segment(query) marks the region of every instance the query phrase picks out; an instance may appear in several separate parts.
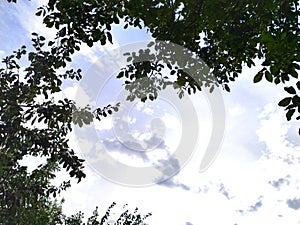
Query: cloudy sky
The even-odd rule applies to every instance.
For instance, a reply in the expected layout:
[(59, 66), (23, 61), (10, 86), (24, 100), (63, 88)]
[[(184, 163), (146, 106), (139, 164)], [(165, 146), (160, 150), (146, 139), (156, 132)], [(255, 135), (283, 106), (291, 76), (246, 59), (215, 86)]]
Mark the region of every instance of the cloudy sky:
[[(213, 128), (219, 125), (212, 119), (215, 112), (209, 106), (209, 97), (202, 93), (185, 99), (181, 105), (171, 93), (161, 96), (156, 102), (128, 104), (120, 113), (70, 134), (70, 145), (87, 160), (86, 168), (87, 178), (80, 183), (74, 185), (63, 195), (66, 201), (63, 208), (65, 213), (70, 214), (81, 210), (89, 215), (97, 204), (103, 212), (114, 200), (120, 208), (128, 202), (130, 208), (138, 207), (143, 213), (152, 212), (152, 216), (146, 221), (150, 224), (160, 225), (167, 224), (184, 225), (199, 224), (246, 225), (261, 224), (268, 225), (299, 224), (300, 218), (299, 172), (300, 148), (297, 132), (299, 124), (292, 122), (286, 122), (284, 111), (276, 105), (285, 96), (282, 85), (277, 86), (263, 81), (258, 84), (252, 84), (253, 77), (260, 67), (251, 68), (247, 68), (236, 82), (231, 84), (231, 93), (222, 92), (222, 100), (225, 106), (225, 129), (219, 154), (211, 166), (205, 172), (200, 172), (200, 165), (205, 154)], [(14, 4), (9, 4), (4, 1), (0, 1), (0, 56), (4, 57), (24, 44), (30, 45), (31, 33), (36, 32), (49, 38), (55, 36), (55, 31), (45, 28), (40, 19), (34, 16), (35, 9), (39, 6), (38, 1), (24, 1)], [(139, 46), (138, 42), (151, 41), (151, 36), (144, 31), (131, 28), (125, 31), (116, 26), (113, 30), (114, 44), (104, 48), (97, 44), (92, 48), (83, 45), (80, 52), (74, 55), (72, 66), (82, 69), (88, 85), (91, 81), (87, 78), (103, 67), (106, 53), (118, 53), (127, 46)], [(104, 80), (99, 79), (93, 98), (84, 88), (84, 83), (65, 82), (62, 96), (102, 106), (124, 98), (121, 82), (114, 79), (115, 74), (108, 70)], [(181, 153), (181, 144), (183, 140), (187, 142), (184, 156), (176, 153)], [(197, 134), (197, 142), (190, 147), (189, 137)], [(187, 109), (184, 104), (193, 105)], [(193, 107), (194, 114), (189, 114)]]

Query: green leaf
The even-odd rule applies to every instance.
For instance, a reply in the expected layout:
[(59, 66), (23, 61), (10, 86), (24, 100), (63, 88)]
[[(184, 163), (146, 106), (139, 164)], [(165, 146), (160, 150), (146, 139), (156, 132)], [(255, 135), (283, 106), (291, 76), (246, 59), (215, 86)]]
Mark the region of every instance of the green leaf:
[(48, 46), (51, 46), (56, 43), (53, 41), (49, 41), (48, 44)]
[(294, 87), (290, 86), (291, 87), (284, 87), (284, 90), (290, 94), (296, 94), (296, 89), (295, 91)]
[(181, 100), (184, 95), (184, 92), (182, 91), (180, 91), (179, 93), (179, 97)]
[(294, 63), (292, 64), (293, 66), (296, 70), (300, 70), (300, 67), (299, 63)]
[(89, 39), (86, 43), (89, 47), (92, 47), (93, 45), (93, 41)]
[(292, 77), (297, 78), (298, 78), (298, 74), (296, 70), (293, 69), (290, 73)]
[(272, 83), (273, 79), (273, 78), (272, 74), (268, 71), (265, 71), (265, 76), (266, 80)]
[(150, 94), (149, 97), (149, 98), (152, 102), (154, 100), (154, 96)]
[(124, 75), (124, 71), (122, 71), (115, 77), (119, 79), (123, 77)]
[(292, 116), (293, 116), (293, 115), (295, 111), (295, 109), (291, 109), (286, 113), (286, 117), (288, 121), (290, 121)]
[(262, 79), (263, 73), (262, 72), (258, 72), (256, 76), (254, 78), (253, 82), (256, 83), (260, 82)]
[(111, 25), (108, 23), (106, 23), (106, 28), (107, 30), (111, 30)]
[(110, 43), (113, 44), (112, 40), (112, 36), (111, 33), (107, 32), (107, 37)]
[(119, 20), (117, 16), (116, 16), (112, 18), (114, 19), (113, 20), (115, 24), (119, 24)]
[(42, 12), (42, 10), (40, 10), (34, 15), (39, 16), (41, 16)]
[(280, 83), (280, 77), (278, 76), (276, 77), (275, 78), (274, 82), (276, 85)]
[(148, 47), (150, 47), (154, 45), (155, 43), (152, 41), (148, 43), (147, 46)]
[(287, 97), (283, 99), (278, 103), (279, 106), (284, 107), (285, 107), (290, 104), (290, 103), (292, 99), (291, 97)]
[(80, 127), (84, 126), (83, 125), (83, 123), (81, 119), (79, 119), (78, 118), (77, 123), (79, 126)]
[(268, 61), (264, 61), (262, 64), (262, 66), (270, 66), (272, 64)]
[(300, 82), (299, 80), (296, 84), (298, 90), (300, 90)]
[(84, 124), (90, 124), (91, 122), (90, 118), (88, 117), (83, 117), (83, 120)]
[(64, 27), (58, 32), (60, 33), (60, 37), (64, 37), (66, 34), (66, 27)]
[(297, 95), (295, 95), (292, 99), (293, 104), (297, 106), (300, 106), (300, 97)]
[[(224, 84), (224, 87), (227, 92), (230, 92), (230, 89), (228, 85), (226, 84)], [(211, 92), (214, 90), (210, 91)]]

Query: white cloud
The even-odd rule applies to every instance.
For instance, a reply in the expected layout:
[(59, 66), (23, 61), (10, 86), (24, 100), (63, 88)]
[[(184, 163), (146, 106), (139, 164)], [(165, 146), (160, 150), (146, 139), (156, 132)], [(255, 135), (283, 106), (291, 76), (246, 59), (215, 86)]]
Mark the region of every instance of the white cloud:
[(27, 156), (24, 156), (22, 160), (20, 161), (19, 162), (21, 166), (26, 166), (27, 168), (27, 172), (30, 173), (34, 170), (38, 168), (39, 165), (47, 163), (46, 162), (46, 157), (37, 157), (29, 155), (25, 155)]
[(129, 117), (128, 120), (128, 124), (135, 124), (137, 120), (137, 119), (133, 117)]
[(100, 130), (109, 130), (113, 128), (113, 118), (111, 117), (104, 117), (106, 118), (102, 118), (101, 121), (97, 120), (94, 120), (95, 129)]
[(244, 107), (240, 105), (237, 105), (233, 107), (228, 109), (228, 111), (230, 115), (230, 116), (235, 117), (243, 115), (246, 111), (245, 107)]
[(160, 119), (162, 120), (167, 128), (177, 130), (175, 131), (180, 131), (181, 129), (181, 123), (180, 118), (177, 117), (177, 116), (167, 113), (165, 113)]
[(39, 1), (32, 1), (28, 3), (29, 2), (23, 1), (19, 1), (14, 8), (15, 16), (16, 18), (27, 32), (25, 35), (27, 35), (31, 40), (31, 32), (35, 32), (42, 36), (46, 37), (46, 39), (54, 38), (56, 34), (56, 29), (52, 28), (51, 29), (46, 27), (42, 22), (42, 17), (35, 16), (36, 9), (43, 4), (45, 2), (37, 0)]
[(2, 58), (6, 55), (5, 51), (1, 50), (0, 51), (0, 58)]
[[(286, 199), (297, 196), (299, 183), (297, 179), (299, 172), (299, 166), (291, 166), (284, 161), (285, 153), (294, 154), (297, 149), (293, 147), (285, 140), (289, 126), (285, 122), (284, 112), (278, 111), (273, 105), (267, 104), (259, 116), (251, 115), (258, 121), (256, 126), (258, 138), (269, 150), (269, 157), (261, 156), (258, 161), (248, 160), (239, 160), (245, 152), (253, 150), (254, 145), (261, 146), (255, 142), (251, 147), (245, 146), (237, 140), (230, 145), (226, 144), (222, 148), (232, 147), (238, 151), (245, 147), (244, 153), (234, 157), (224, 157), (225, 153), (220, 155), (208, 171), (204, 173), (198, 173), (201, 156), (201, 152), (196, 152), (187, 166), (183, 168), (174, 179), (175, 183), (190, 187), (191, 192), (180, 188), (170, 188), (155, 186), (140, 188), (125, 187), (106, 182), (101, 178), (94, 177), (97, 181), (86, 186), (89, 195), (84, 197), (85, 201), (92, 205), (102, 202), (110, 203), (112, 197), (119, 203), (127, 203), (153, 212), (153, 216), (149, 218), (149, 224), (185, 224), (186, 220), (194, 224), (232, 224), (236, 223), (240, 225), (260, 224), (264, 222), (268, 224), (295, 224), (299, 219), (296, 211), (287, 207)], [(279, 191), (268, 182), (291, 174), (290, 186), (283, 186)], [(162, 118), (168, 128), (169, 124), (173, 129), (177, 129), (180, 124), (174, 125), (176, 120), (170, 114)], [(243, 107), (237, 105), (230, 114), (230, 118), (244, 117)], [(228, 200), (219, 190), (219, 183), (223, 183), (232, 199)], [(119, 154), (120, 159), (138, 166), (143, 166), (131, 158), (125, 158)], [(261, 199), (262, 205), (257, 211), (252, 212), (248, 210)], [(105, 182), (103, 186), (105, 195), (98, 195), (99, 182)], [(67, 201), (73, 201), (72, 197), (80, 193), (74, 192), (69, 194)], [(153, 155), (148, 157), (160, 159), (164, 154)], [(85, 204), (77, 206), (91, 209)], [(243, 216), (238, 210), (244, 210)], [(227, 133), (227, 137), (235, 134)], [(233, 140), (225, 138), (225, 142)], [(204, 192), (198, 193), (199, 188)], [(252, 133), (246, 132), (247, 136)], [(182, 208), (186, 209), (184, 214)]]
[(149, 108), (144, 108), (142, 112), (143, 112), (149, 115), (153, 115), (154, 111), (153, 109)]
[(80, 47), (80, 51), (76, 52), (74, 55), (74, 57), (86, 58), (90, 63), (94, 63), (100, 58), (102, 54), (113, 53), (114, 51), (114, 49), (116, 49), (119, 47), (117, 43), (115, 41), (113, 44), (109, 43), (104, 47), (105, 46), (102, 46), (100, 42), (96, 42), (98, 43), (94, 43), (93, 47), (89, 47), (87, 44), (83, 43), (82, 43)]

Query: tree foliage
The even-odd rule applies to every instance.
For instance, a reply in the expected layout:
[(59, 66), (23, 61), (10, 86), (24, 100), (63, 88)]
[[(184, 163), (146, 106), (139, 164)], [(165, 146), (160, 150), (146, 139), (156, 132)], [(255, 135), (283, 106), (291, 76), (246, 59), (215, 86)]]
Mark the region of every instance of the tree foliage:
[[(202, 90), (202, 85), (210, 86), (211, 90), (215, 87), (220, 87), (230, 92), (229, 82), (234, 82), (241, 73), (244, 65), (251, 67), (261, 64), (262, 68), (257, 74), (253, 74), (253, 81), (257, 83), (264, 79), (271, 83), (278, 84), (297, 79), (300, 68), (299, 29), (299, 2), (295, 0), (236, 0), (232, 1), (218, 0), (169, 0), (165, 1), (149, 0), (100, 0), (49, 0), (47, 4), (37, 9), (36, 16), (42, 16), (45, 26), (57, 29), (56, 39), (48, 41), (34, 32), (32, 40), (34, 51), (28, 52), (25, 45), (2, 61), (3, 65), (0, 71), (0, 188), (1, 218), (13, 219), (20, 215), (26, 215), (21, 221), (27, 221), (34, 206), (47, 214), (50, 209), (56, 212), (60, 208), (47, 200), (51, 194), (55, 195), (70, 186), (69, 180), (56, 187), (49, 182), (55, 177), (55, 172), (64, 168), (79, 181), (86, 176), (83, 171), (83, 159), (79, 158), (69, 146), (67, 134), (72, 131), (72, 123), (79, 126), (91, 123), (94, 118), (99, 119), (117, 110), (119, 106), (108, 106), (102, 109), (78, 108), (74, 102), (68, 99), (54, 100), (53, 95), (61, 92), (62, 81), (66, 79), (81, 79), (81, 69), (64, 69), (72, 60), (72, 54), (80, 50), (82, 42), (91, 47), (96, 41), (103, 45), (114, 42), (111, 31), (112, 25), (121, 24), (126, 29), (131, 26), (147, 30), (155, 40), (165, 41), (185, 47), (192, 61), (201, 58), (210, 68), (206, 76), (196, 71), (193, 77), (185, 71), (193, 66), (194, 62), (180, 62), (180, 60), (158, 60), (177, 53), (160, 51), (162, 55), (152, 55), (146, 48), (138, 53), (128, 53), (128, 65), (120, 71), (117, 78), (126, 78), (125, 87), (129, 92), (128, 99), (140, 98), (143, 102), (147, 99), (154, 100), (159, 95), (159, 91), (169, 85), (179, 90), (179, 95), (195, 93)], [(297, 81), (296, 87), (290, 86), (284, 88), (289, 96), (279, 101), (279, 106), (285, 107), (287, 120), (291, 120), (296, 112), (300, 113), (300, 83)], [(46, 158), (46, 162), (30, 173), (18, 162), (28, 155)], [(149, 86), (141, 93), (140, 79), (149, 79)], [(142, 55), (146, 55), (154, 60), (142, 62), (134, 60)], [(26, 55), (29, 64), (24, 68), (20, 66), (19, 61)], [(161, 70), (166, 67), (169, 71), (169, 76), (162, 76)], [(159, 49), (164, 47), (154, 41), (155, 47)], [(80, 221), (81, 217), (79, 214), (72, 219)], [(35, 215), (44, 215), (36, 210)], [(8, 0), (8, 2), (17, 2), (17, 0)], [(27, 210), (25, 214), (22, 210)]]
[[(107, 41), (112, 42), (111, 26), (122, 22), (125, 30), (130, 26), (138, 27), (149, 31), (154, 39), (164, 41), (169, 41), (184, 47), (194, 53), (208, 65), (215, 79), (214, 86), (222, 86), (225, 90), (230, 91), (229, 83), (234, 81), (241, 74), (243, 65), (253, 67), (258, 58), (262, 68), (253, 78), (255, 83), (265, 79), (269, 82), (277, 84), (286, 82), (294, 78), (298, 78), (298, 73), (300, 69), (299, 40), (300, 35), (299, 28), (299, 2), (295, 0), (274, 0), (270, 1), (252, 0), (217, 1), (205, 0), (198, 1), (184, 0), (153, 1), (147, 0), (142, 1), (138, 0), (125, 1), (121, 0), (105, 1), (72, 1), (50, 0), (46, 6), (39, 8), (37, 15), (43, 16), (46, 26), (58, 29), (62, 38), (69, 41), (74, 40), (87, 43), (91, 47), (95, 41), (105, 45)], [(182, 67), (172, 68), (170, 74), (177, 77), (176, 84), (186, 92), (190, 93), (194, 90), (201, 90), (196, 82), (192, 82), (189, 76), (181, 71), (188, 65), (183, 65)], [(133, 70), (133, 78), (139, 79), (140, 70), (136, 69), (143, 67), (150, 78), (154, 71), (160, 69), (153, 63), (146, 62), (136, 65), (132, 64), (127, 70), (130, 74)], [(287, 117), (289, 121), (292, 110), (297, 109), (300, 113), (300, 106), (298, 101), (293, 101), (287, 111)], [(164, 82), (174, 86), (174, 82)], [(158, 95), (154, 93), (153, 98)], [(131, 67), (135, 67), (135, 72)]]
[[(144, 215), (138, 212), (138, 208), (137, 208), (132, 212), (131, 212), (127, 209), (122, 212), (116, 219), (117, 220), (112, 220), (111, 216), (113, 208), (117, 205), (114, 201), (108, 208), (105, 213), (102, 217), (99, 217), (98, 208), (98, 207), (93, 211), (93, 215), (88, 218), (86, 224), (84, 221), (83, 223), (84, 215), (82, 212), (78, 212), (78, 213), (71, 216), (67, 217), (64, 215), (62, 216), (63, 220), (62, 221), (62, 225), (105, 225), (109, 223), (107, 222), (112, 222), (116, 225), (146, 225), (144, 222), (148, 217), (152, 215), (151, 213)], [(122, 207), (124, 208), (127, 207), (127, 204)]]
[[(50, 199), (51, 195), (55, 198), (57, 194), (71, 186), (69, 181), (65, 181), (59, 186), (55, 186), (50, 183), (56, 176), (56, 172), (64, 168), (68, 171), (71, 177), (75, 177), (80, 182), (85, 176), (83, 169), (83, 159), (79, 159), (69, 146), (67, 134), (72, 131), (72, 123), (80, 125), (89, 124), (95, 117), (100, 119), (118, 108), (114, 106), (109, 106), (90, 112), (89, 107), (78, 108), (73, 101), (67, 99), (57, 100), (52, 95), (60, 91), (63, 79), (81, 79), (80, 69), (74, 71), (73, 69), (67, 70), (62, 74), (58, 74), (58, 69), (64, 68), (69, 60), (69, 48), (62, 45), (53, 45), (52, 41), (46, 42), (44, 37), (33, 34), (33, 52), (27, 52), (25, 46), (3, 59), (4, 68), (0, 68), (0, 81), (1, 85), (0, 94), (0, 189), (0, 224), (15, 224), (24, 225), (29, 223), (35, 225), (45, 224), (84, 225), (82, 212), (80, 212), (67, 218), (62, 212), (61, 205)], [(132, 213), (127, 210), (121, 214), (117, 224), (141, 224), (150, 214), (143, 216), (136, 210)], [(21, 166), (19, 162), (27, 156), (42, 157), (46, 158), (46, 163), (43, 163), (29, 173), (26, 166)], [(97, 209), (93, 212), (93, 216), (88, 219), (86, 224), (103, 224), (108, 220), (111, 208), (116, 204), (114, 202), (109, 208), (104, 216), (99, 221)], [(21, 68), (19, 62), (23, 56), (27, 56), (29, 64), (26, 68)], [(44, 50), (45, 43), (51, 50)]]
[[(19, 166), (19, 162), (25, 156), (43, 156), (47, 158), (47, 163), (41, 166), (37, 173), (41, 173), (39, 179), (45, 179), (45, 183), (50, 179), (54, 178), (54, 171), (59, 169), (61, 164), (69, 172), (71, 177), (75, 176), (80, 181), (85, 175), (82, 170), (83, 166), (82, 164), (83, 160), (78, 158), (75, 154), (73, 150), (69, 148), (68, 143), (67, 135), (72, 129), (71, 125), (72, 121), (72, 114), (78, 110), (73, 102), (67, 99), (56, 101), (50, 95), (61, 91), (62, 78), (80, 78), (80, 69), (76, 72), (71, 70), (67, 71), (62, 75), (57, 75), (57, 69), (64, 67), (69, 56), (67, 51), (62, 46), (52, 47), (50, 51), (45, 51), (42, 49), (45, 43), (45, 38), (34, 33), (32, 41), (35, 51), (27, 53), (25, 45), (13, 54), (3, 59), (4, 67), (0, 69), (0, 79), (1, 87), (0, 94), (1, 98), (0, 107), (0, 128), (1, 168), (3, 177), (13, 177), (14, 171), (25, 169)], [(29, 66), (22, 71), (18, 62), (22, 56), (27, 54), (29, 62)], [(57, 190), (49, 187), (48, 191), (54, 194)], [(41, 186), (45, 189), (45, 184)]]
[[(91, 112), (89, 107), (78, 108), (73, 101), (66, 98), (57, 100), (54, 95), (61, 92), (61, 87), (63, 80), (70, 79), (80, 80), (82, 70), (64, 69), (71, 60), (71, 55), (77, 47), (78, 42), (74, 42), (64, 45), (59, 42), (59, 34), (54, 41), (47, 41), (43, 36), (33, 33), (32, 43), (34, 50), (30, 52), (23, 46), (11, 55), (4, 58), (0, 70), (0, 151), (0, 224), (28, 224), (28, 220), (32, 224), (81, 224), (81, 219), (79, 215), (61, 220), (62, 214), (60, 205), (51, 200), (51, 196), (55, 198), (57, 194), (70, 187), (70, 180), (64, 181), (60, 186), (55, 186), (50, 183), (56, 176), (56, 172), (63, 168), (69, 172), (70, 177), (74, 177), (80, 182), (85, 176), (83, 169), (84, 160), (79, 158), (69, 146), (68, 133), (72, 132), (72, 124), (81, 126), (91, 123), (94, 117), (100, 120), (103, 116), (107, 116), (113, 110), (117, 110), (117, 106), (107, 106), (102, 109), (98, 108)], [(26, 156), (41, 157), (45, 158), (47, 162), (40, 164), (33, 172), (28, 172), (27, 167), (19, 164)], [(26, 57), (27, 65), (20, 65), (20, 61)], [(87, 224), (103, 224), (96, 221), (96, 216), (92, 222)], [(132, 214), (128, 213), (125, 219), (129, 221)], [(141, 215), (139, 221), (143, 220)]]

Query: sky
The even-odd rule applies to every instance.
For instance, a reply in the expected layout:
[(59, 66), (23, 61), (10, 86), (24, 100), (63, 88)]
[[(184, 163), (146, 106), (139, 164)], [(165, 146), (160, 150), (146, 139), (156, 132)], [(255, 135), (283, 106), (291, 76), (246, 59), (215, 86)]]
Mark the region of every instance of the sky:
[[(81, 209), (88, 217), (96, 206), (100, 206), (100, 212), (104, 212), (113, 201), (117, 202), (116, 214), (126, 202), (131, 210), (137, 207), (144, 213), (150, 212), (154, 214), (145, 222), (152, 224), (196, 225), (200, 224), (215, 225), (251, 225), (256, 224), (273, 225), (300, 224), (299, 167), (300, 152), (299, 137), (297, 133), (299, 124), (286, 121), (285, 112), (276, 105), (285, 95), (282, 84), (276, 86), (264, 81), (254, 85), (252, 81), (260, 66), (249, 69), (245, 67), (238, 80), (230, 85), (231, 93), (221, 91), (221, 99), (224, 104), (225, 129), (218, 155), (209, 168), (203, 172), (200, 168), (213, 128), (220, 125), (213, 120), (215, 109), (209, 107), (209, 97), (202, 93), (189, 97), (185, 97), (182, 104), (169, 92), (156, 101), (144, 104), (136, 102), (127, 106), (122, 113), (109, 117), (70, 134), (70, 145), (87, 161), (85, 171), (88, 177), (78, 184), (74, 181), (71, 188), (61, 195), (65, 198), (63, 209), (66, 214), (76, 213)], [(131, 49), (143, 42), (151, 40), (151, 35), (143, 30), (131, 28), (125, 31), (115, 25), (112, 32), (114, 44), (103, 47), (96, 43), (92, 48), (83, 45), (80, 51), (73, 56), (72, 66), (83, 69), (84, 80), (80, 82), (65, 82), (63, 92), (57, 98), (67, 97), (77, 100), (82, 104), (88, 102), (101, 106), (123, 98), (124, 93), (120, 82), (113, 78), (116, 74), (107, 69), (108, 73), (96, 83), (94, 78), (90, 80), (90, 75), (107, 65), (105, 59), (113, 53), (119, 54), (122, 50)], [(5, 1), (0, 1), (0, 56), (4, 57), (24, 44), (30, 46), (31, 32), (36, 32), (48, 38), (54, 37), (56, 32), (43, 26), (40, 18), (34, 16), (35, 11), (42, 1), (21, 1), (17, 4), (9, 4)], [(188, 147), (191, 135), (196, 135), (197, 142), (191, 147), (184, 148), (185, 156), (179, 155), (181, 142), (185, 140)], [(31, 158), (26, 161), (29, 170), (34, 168), (34, 162), (40, 160)], [(84, 84), (95, 83), (93, 92), (89, 93)], [(162, 174), (158, 177), (159, 183), (151, 175), (153, 171)], [(68, 176), (61, 172), (56, 182)]]

